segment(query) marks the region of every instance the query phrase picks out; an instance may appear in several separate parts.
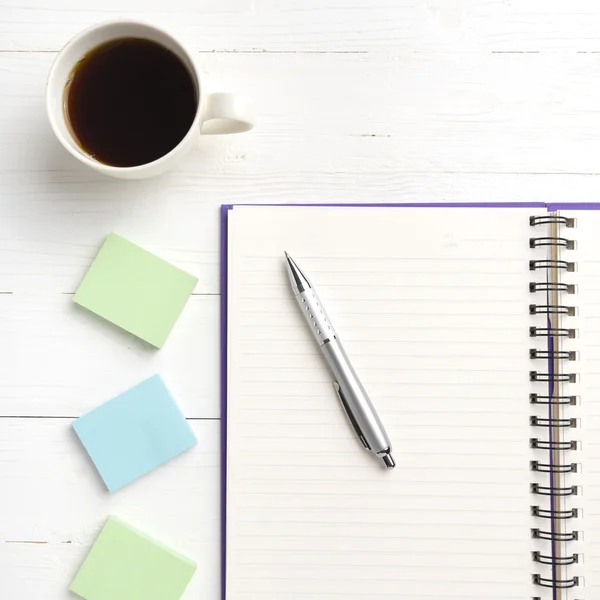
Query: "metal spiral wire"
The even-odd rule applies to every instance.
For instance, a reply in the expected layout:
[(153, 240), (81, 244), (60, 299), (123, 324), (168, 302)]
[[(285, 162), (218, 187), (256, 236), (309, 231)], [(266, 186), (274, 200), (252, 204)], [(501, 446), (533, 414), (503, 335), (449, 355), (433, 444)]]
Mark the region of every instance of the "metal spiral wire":
[[(539, 573), (532, 573), (532, 580), (535, 585), (556, 590), (579, 586), (579, 577), (565, 577), (560, 568), (578, 563), (581, 557), (576, 553), (561, 554), (556, 551), (557, 546), (579, 540), (580, 534), (577, 529), (565, 526), (578, 517), (578, 509), (557, 508), (558, 498), (577, 496), (578, 492), (577, 486), (565, 485), (560, 477), (578, 472), (578, 465), (573, 462), (562, 463), (556, 460), (557, 454), (577, 449), (577, 441), (565, 439), (570, 436), (555, 433), (561, 431), (568, 432), (577, 426), (577, 420), (564, 415), (566, 408), (577, 403), (577, 396), (561, 393), (559, 386), (564, 383), (576, 383), (577, 375), (567, 366), (578, 359), (576, 353), (559, 349), (560, 339), (572, 339), (576, 337), (576, 330), (563, 325), (564, 319), (576, 315), (576, 308), (565, 299), (576, 292), (575, 286), (557, 281), (560, 273), (574, 272), (577, 264), (568, 260), (559, 260), (556, 249), (567, 251), (575, 248), (575, 241), (557, 234), (558, 228), (571, 228), (575, 226), (574, 219), (552, 214), (530, 217), (529, 223), (531, 227), (542, 227), (547, 234), (529, 239), (530, 249), (548, 248), (548, 258), (529, 261), (529, 271), (547, 271), (547, 281), (529, 283), (530, 294), (542, 294), (543, 302), (534, 302), (529, 305), (529, 315), (543, 318), (544, 323), (528, 328), (531, 340), (547, 339), (547, 348), (530, 348), (529, 360), (540, 361), (540, 368), (529, 371), (529, 379), (533, 382), (548, 382), (548, 394), (531, 393), (529, 397), (531, 405), (547, 405), (547, 416), (530, 415), (530, 427), (540, 429), (540, 436), (530, 438), (530, 448), (548, 451), (548, 460), (531, 460), (530, 465), (531, 472), (548, 476), (548, 486), (533, 482), (530, 487), (531, 493), (538, 497), (540, 503), (531, 506), (531, 515), (540, 521), (540, 526), (531, 529), (532, 539), (550, 542), (550, 552), (533, 551), (531, 556), (534, 564), (552, 566), (550, 578)], [(552, 321), (559, 317), (563, 322), (559, 328)], [(564, 365), (559, 371), (555, 365)], [(556, 235), (547, 235), (548, 230)], [(541, 600), (536, 596), (531, 600)]]

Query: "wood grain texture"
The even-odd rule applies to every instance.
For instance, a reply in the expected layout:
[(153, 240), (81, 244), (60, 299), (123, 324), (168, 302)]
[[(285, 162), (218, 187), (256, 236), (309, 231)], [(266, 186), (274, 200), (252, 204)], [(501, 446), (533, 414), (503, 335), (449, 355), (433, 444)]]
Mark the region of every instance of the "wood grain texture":
[(77, 417), (154, 374), (161, 373), (168, 387), (186, 416), (190, 418), (218, 418), (220, 414), (218, 384), (219, 362), (219, 344), (218, 335), (219, 317), (218, 296), (192, 296), (163, 349), (158, 350), (107, 322), (72, 302), (72, 296), (67, 294), (0, 294), (0, 337), (2, 348), (2, 384), (0, 388), (0, 416), (46, 416)]
[[(245, 136), (204, 136), (196, 151), (182, 167), (159, 182), (111, 182), (104, 186), (100, 175), (90, 176), (57, 144), (46, 121), (42, 86), (54, 54), (26, 53), (1, 53), (0, 68), (6, 93), (0, 99), (0, 125), (3, 131), (0, 168), (8, 173), (8, 192), (20, 197), (25, 192), (38, 195), (48, 184), (52, 190), (57, 172), (74, 171), (93, 184), (80, 202), (102, 199), (110, 204), (120, 199), (185, 191), (189, 203), (203, 200), (203, 189), (188, 186), (189, 177), (276, 175), (282, 173), (346, 173), (395, 172), (419, 174), (440, 173), (598, 173), (600, 144), (594, 133), (600, 126), (600, 54), (497, 54), (407, 53), (391, 52), (361, 55), (333, 54), (316, 55), (228, 54), (197, 55), (211, 89), (236, 89), (248, 94), (259, 113), (257, 129)], [(222, 201), (231, 200), (224, 192)]]
[(176, 171), (156, 181), (126, 182), (105, 179), (78, 165), (55, 141), (45, 120), (42, 83), (53, 56), (48, 54), (0, 53), (0, 71), (8, 93), (0, 99), (2, 201), (0, 205), (0, 291), (73, 293), (106, 233), (115, 230), (184, 267), (200, 278), (198, 293), (218, 293), (218, 204), (227, 202), (384, 201), (578, 200), (594, 200), (598, 198), (600, 165), (600, 112), (600, 54), (517, 55), (513, 54), (460, 55), (439, 53), (405, 54), (395, 52), (373, 55), (226, 54), (202, 56), (205, 71), (220, 75), (221, 84), (239, 79), (261, 108), (258, 128), (247, 136), (204, 137), (194, 154)]
[(108, 516), (116, 515), (197, 561), (199, 567), (183, 599), (217, 598), (219, 586), (219, 500), (217, 492), (219, 477), (219, 423), (215, 421), (189, 421), (199, 441), (195, 447), (114, 494), (109, 494), (71, 427), (71, 419), (0, 419), (0, 463), (2, 467), (2, 510), (11, 517), (0, 520), (0, 563), (2, 570), (0, 581), (0, 597), (8, 599), (45, 598), (55, 600), (72, 598), (68, 586)]
[(450, 52), (485, 51), (515, 51), (526, 52), (558, 49), (596, 51), (600, 50), (597, 32), (600, 26), (597, 4), (594, 0), (521, 0), (517, 2), (497, 0), (376, 0), (372, 3), (361, 0), (305, 0), (301, 3), (285, 0), (205, 0), (194, 2), (187, 0), (171, 0), (167, 6), (163, 0), (110, 0), (86, 6), (74, 0), (30, 0), (25, 4), (17, 0), (4, 0), (0, 14), (0, 33), (5, 49), (56, 51), (79, 30), (98, 21), (119, 18), (136, 18), (154, 21), (184, 37), (189, 44), (204, 51), (349, 52), (364, 52), (393, 47), (411, 52), (429, 50)]
[[(277, 0), (113, 0), (86, 4), (70, 0), (5, 0), (0, 7), (0, 441), (0, 597), (15, 600), (72, 598), (67, 587), (107, 515), (116, 513), (198, 560), (199, 568), (185, 598), (219, 599), (219, 551), (218, 420), (191, 422), (201, 442), (192, 451), (114, 495), (108, 495), (70, 428), (72, 419), (154, 372), (161, 372), (188, 418), (218, 418), (218, 377), (218, 206), (231, 202), (598, 201), (600, 192), (600, 7), (596, 0), (374, 0), (307, 0), (301, 3)], [(53, 138), (44, 113), (44, 84), (56, 53), (72, 35), (88, 25), (111, 18), (140, 18), (167, 27), (194, 51), (209, 91), (232, 89), (246, 94), (258, 110), (258, 127), (246, 136), (204, 137), (193, 154), (174, 172), (151, 182), (126, 182), (106, 179), (79, 166)], [(157, 352), (73, 305), (70, 298), (106, 235), (114, 230), (195, 274), (200, 282), (166, 346)]]

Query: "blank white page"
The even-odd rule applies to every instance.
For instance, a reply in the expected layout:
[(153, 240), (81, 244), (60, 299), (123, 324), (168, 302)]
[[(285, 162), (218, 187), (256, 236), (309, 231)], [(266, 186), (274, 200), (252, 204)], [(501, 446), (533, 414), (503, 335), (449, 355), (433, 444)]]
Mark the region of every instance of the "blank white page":
[[(529, 369), (529, 262), (530, 209), (285, 207), (235, 207), (229, 215), (228, 254), (228, 398), (226, 578), (228, 600), (329, 600), (477, 598), (498, 599), (549, 597), (532, 585), (532, 528), (530, 482)], [(283, 250), (287, 250), (312, 281), (391, 438), (397, 467), (386, 471), (357, 441), (334, 392), (331, 375), (292, 296), (285, 268)]]

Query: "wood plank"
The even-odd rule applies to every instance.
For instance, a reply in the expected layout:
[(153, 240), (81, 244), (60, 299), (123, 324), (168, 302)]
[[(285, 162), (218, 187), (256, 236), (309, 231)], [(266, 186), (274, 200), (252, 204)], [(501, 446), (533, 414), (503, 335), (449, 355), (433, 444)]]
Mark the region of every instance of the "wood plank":
[(160, 24), (180, 36), (193, 48), (210, 52), (219, 51), (363, 52), (393, 47), (411, 51), (510, 51), (571, 50), (599, 51), (598, 33), (600, 18), (595, 0), (520, 0), (516, 2), (500, 2), (496, 0), (459, 0), (440, 2), (425, 0), (378, 0), (372, 3), (361, 0), (304, 0), (301, 4), (276, 0), (231, 0), (225, 4), (216, 0), (171, 0), (168, 6), (159, 0), (109, 0), (89, 8), (74, 0), (56, 0), (50, 5), (43, 0), (29, 0), (25, 6), (18, 0), (5, 0), (0, 11), (0, 43), (3, 50), (57, 50), (78, 31), (97, 22), (115, 18), (137, 18)]
[(203, 294), (219, 294), (219, 222), (218, 203), (225, 201), (244, 203), (316, 203), (429, 202), (596, 202), (600, 196), (600, 176), (595, 174), (388, 173), (282, 173), (203, 177), (198, 174), (174, 173), (171, 178), (153, 181), (154, 189), (125, 185), (121, 182), (99, 182), (86, 173), (62, 172), (41, 174), (46, 184), (34, 184), (35, 177), (19, 179), (18, 183), (7, 184), (12, 175), (0, 172), (0, 181), (9, 192), (0, 192), (0, 291), (18, 294), (73, 294), (107, 234), (115, 231), (199, 277), (197, 292)]
[(0, 291), (36, 293), (73, 293), (107, 233), (115, 230), (199, 276), (199, 293), (218, 293), (218, 204), (225, 202), (298, 202), (500, 201), (597, 200), (599, 189), (597, 158), (600, 153), (600, 84), (600, 55), (422, 55), (390, 53), (383, 55), (205, 55), (205, 71), (220, 74), (220, 82), (239, 80), (263, 108), (257, 130), (247, 135), (222, 138), (206, 136), (188, 161), (175, 172), (158, 179), (135, 183), (106, 179), (82, 167), (57, 145), (47, 125), (40, 87), (53, 56), (41, 53), (0, 53), (0, 81), (6, 92), (0, 99)]
[(0, 292), (56, 293), (61, 294), (74, 293), (106, 237), (113, 230), (137, 244), (195, 275), (200, 279), (194, 291), (201, 294), (218, 294), (218, 247), (219, 213), (215, 205), (190, 204), (180, 196), (181, 202), (154, 194), (147, 198), (142, 189), (129, 194), (130, 198), (110, 199), (110, 184), (105, 195), (94, 196), (93, 185), (88, 186), (81, 180), (69, 186), (67, 175), (60, 184), (66, 191), (53, 200), (51, 194), (27, 198), (25, 189), (29, 186), (25, 181), (17, 187), (23, 190), (22, 201), (16, 200), (10, 208), (11, 201), (5, 196), (6, 203), (0, 205)]
[(18, 183), (7, 184), (10, 174), (0, 172), (0, 185), (9, 193), (0, 191), (0, 293), (26, 295), (74, 293), (106, 235), (113, 230), (117, 232), (199, 277), (197, 292), (203, 294), (219, 294), (219, 202), (262, 203), (346, 202), (351, 203), (396, 202), (596, 202), (600, 196), (600, 176), (592, 174), (534, 174), (402, 173), (376, 172), (356, 174), (348, 173), (282, 173), (203, 177), (198, 174), (173, 173), (172, 178), (154, 181), (154, 190), (147, 191), (144, 183), (138, 188), (117, 182), (97, 182), (91, 174), (64, 172), (42, 174), (44, 185), (33, 183), (36, 178), (21, 178)]
[(56, 416), (77, 417), (154, 374), (159, 372), (186, 416), (192, 418), (218, 418), (220, 414), (219, 379), (219, 308), (217, 296), (192, 296), (164, 347), (157, 350), (73, 303), (71, 295), (34, 295), (0, 294), (0, 358), (2, 377), (0, 388), (0, 416)]
[(114, 494), (108, 493), (72, 430), (70, 420), (26, 419), (0, 419), (0, 458), (2, 466), (2, 503), (4, 514), (11, 517), (0, 520), (0, 563), (3, 567), (0, 582), (0, 598), (41, 598), (52, 600), (72, 599), (68, 586), (108, 516), (117, 515), (197, 561), (198, 569), (183, 599), (201, 598), (216, 600), (219, 596), (220, 503), (219, 498), (219, 423), (215, 421), (194, 421), (190, 422), (200, 442), (192, 449)]
[[(9, 92), (0, 98), (0, 126), (4, 132), (0, 145), (0, 171), (8, 174), (6, 194), (14, 199), (15, 186), (26, 177), (33, 193), (41, 194), (49, 173), (70, 169), (92, 183), (89, 194), (114, 202), (123, 202), (133, 190), (168, 195), (170, 186), (186, 186), (182, 177), (239, 176), (293, 173), (446, 173), (598, 173), (600, 84), (600, 54), (517, 55), (513, 54), (438, 54), (388, 53), (381, 55), (265, 55), (249, 54), (207, 55), (202, 58), (203, 68), (212, 77), (212, 88), (235, 88), (248, 94), (260, 113), (255, 131), (237, 136), (204, 136), (197, 149), (178, 172), (154, 182), (111, 182), (104, 188), (100, 176), (90, 177), (78, 163), (59, 147), (48, 126), (40, 86), (45, 79), (54, 55), (41, 53), (5, 53), (0, 56), (0, 84)], [(188, 196), (200, 201), (204, 190), (186, 185)]]

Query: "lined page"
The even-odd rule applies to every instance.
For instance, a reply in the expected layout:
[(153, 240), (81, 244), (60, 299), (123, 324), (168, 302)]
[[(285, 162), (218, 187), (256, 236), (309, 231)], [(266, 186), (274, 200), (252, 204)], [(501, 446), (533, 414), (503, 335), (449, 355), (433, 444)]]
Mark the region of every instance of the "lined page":
[[(500, 599), (550, 597), (532, 585), (532, 528), (529, 460), (530, 450), (529, 314), (530, 209), (236, 207), (229, 215), (228, 350), (227, 600), (328, 600), (477, 598)], [(312, 281), (391, 438), (397, 467), (386, 471), (357, 441), (334, 393), (331, 376), (291, 294), (282, 251), (287, 250)]]
[(572, 229), (563, 229), (560, 235), (576, 240), (576, 250), (563, 252), (563, 258), (576, 262), (576, 272), (567, 275), (566, 282), (576, 284), (576, 294), (563, 296), (563, 303), (577, 306), (577, 316), (563, 318), (563, 326), (576, 328), (578, 337), (570, 342), (568, 349), (577, 351), (577, 361), (564, 364), (563, 371), (578, 373), (578, 382), (570, 385), (568, 393), (579, 396), (579, 406), (567, 408), (563, 416), (577, 418), (577, 428), (566, 431), (566, 437), (579, 440), (580, 450), (566, 454), (564, 461), (578, 463), (578, 474), (569, 476), (569, 485), (579, 485), (578, 494), (571, 498), (568, 507), (579, 508), (579, 518), (569, 523), (570, 528), (580, 532), (578, 541), (567, 544), (569, 555), (576, 551), (579, 555), (579, 563), (570, 569), (569, 576), (580, 575), (580, 586), (572, 591), (568, 598), (596, 598), (600, 596), (600, 239), (598, 235), (600, 224), (600, 213), (593, 211), (573, 211), (565, 210), (563, 215), (576, 218), (576, 227)]

